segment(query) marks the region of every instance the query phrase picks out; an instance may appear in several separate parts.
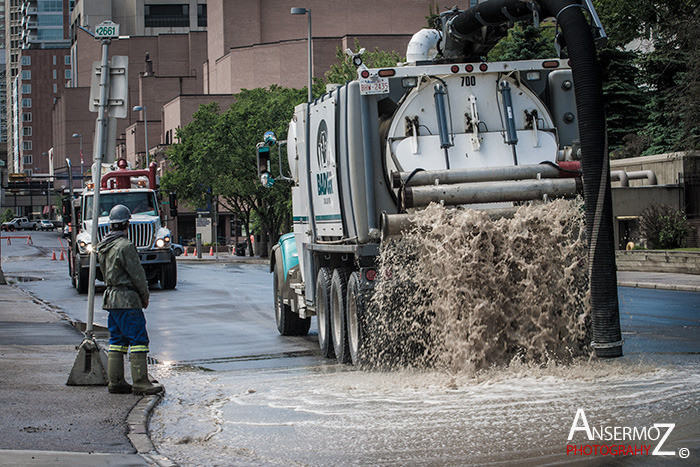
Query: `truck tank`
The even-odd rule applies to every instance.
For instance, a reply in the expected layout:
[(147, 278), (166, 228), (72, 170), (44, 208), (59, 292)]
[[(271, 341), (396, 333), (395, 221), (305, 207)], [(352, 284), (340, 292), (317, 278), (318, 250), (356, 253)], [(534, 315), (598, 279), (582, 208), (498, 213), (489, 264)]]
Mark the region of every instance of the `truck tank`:
[[(577, 1), (545, 1), (491, 0), (466, 11), (451, 10), (440, 15), (441, 30), (424, 30), (414, 35), (407, 52), (408, 62), (390, 68), (372, 69), (359, 65), (358, 79), (335, 88), (313, 102), (297, 106), (289, 126), (287, 152), (292, 182), (294, 235), (284, 236), (273, 250), (270, 266), (275, 278), (275, 305), (278, 328), (282, 334), (306, 334), (311, 316), (318, 317), (319, 342), (323, 355), (358, 364), (364, 337), (362, 323), (365, 305), (376, 275), (376, 257), (383, 239), (400, 234), (407, 221), (407, 212), (433, 203), (493, 210), (509, 209), (519, 202), (585, 194), (591, 280), (594, 347), (599, 357), (621, 356), (612, 235), (611, 205), (600, 81), (595, 62), (595, 39)], [(533, 18), (556, 16), (565, 36), (571, 58), (486, 63), (479, 60), (505, 33), (504, 23)]]

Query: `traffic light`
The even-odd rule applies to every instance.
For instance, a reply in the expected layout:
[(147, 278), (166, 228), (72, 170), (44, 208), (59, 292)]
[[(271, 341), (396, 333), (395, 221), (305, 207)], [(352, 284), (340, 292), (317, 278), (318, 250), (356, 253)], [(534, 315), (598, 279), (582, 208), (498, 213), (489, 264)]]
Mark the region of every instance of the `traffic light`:
[(178, 205), (177, 194), (173, 192), (169, 192), (169, 209), (170, 217), (173, 218), (178, 216)]

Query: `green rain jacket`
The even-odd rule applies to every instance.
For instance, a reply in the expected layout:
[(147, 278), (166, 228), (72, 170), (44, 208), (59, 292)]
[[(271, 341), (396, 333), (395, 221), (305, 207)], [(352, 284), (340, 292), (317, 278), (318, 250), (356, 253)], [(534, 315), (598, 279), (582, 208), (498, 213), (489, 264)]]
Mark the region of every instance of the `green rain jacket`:
[(128, 239), (125, 232), (119, 231), (111, 231), (98, 246), (98, 255), (100, 267), (107, 287), (103, 297), (103, 309), (126, 309), (143, 308), (149, 298), (148, 284), (144, 270), (139, 260), (137, 249)]

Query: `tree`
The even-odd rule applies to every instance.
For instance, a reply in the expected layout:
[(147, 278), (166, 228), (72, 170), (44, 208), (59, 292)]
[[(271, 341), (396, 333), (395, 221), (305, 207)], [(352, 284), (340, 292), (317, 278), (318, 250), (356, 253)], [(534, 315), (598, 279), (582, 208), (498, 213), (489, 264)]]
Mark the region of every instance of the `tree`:
[(541, 28), (537, 28), (532, 25), (523, 25), (523, 23), (517, 23), (514, 27), (510, 29), (507, 36), (500, 40), (498, 44), (488, 53), (487, 61), (505, 61), (522, 60), (539, 59), (556, 57), (556, 52), (554, 46), (554, 28), (543, 24)]
[(642, 233), (646, 238), (650, 248), (669, 249), (678, 248), (682, 247), (685, 239), (692, 231), (692, 228), (687, 221), (685, 213), (681, 210), (677, 210), (668, 205), (664, 205), (652, 204), (643, 210), (640, 215), (640, 229)]
[[(165, 189), (176, 191), (181, 198), (199, 208), (212, 204), (218, 200), (226, 208), (242, 215), (248, 233), (254, 214), (264, 236), (269, 233), (275, 242), (284, 226), (288, 230), (291, 224), (290, 184), (280, 179), (272, 188), (262, 188), (257, 176), (255, 146), (262, 138), (264, 132), (270, 130), (275, 132), (280, 140), (286, 138), (287, 126), (291, 118), (295, 105), (306, 100), (306, 91), (273, 86), (267, 89), (243, 90), (235, 96), (237, 101), (221, 116), (217, 104), (202, 105), (193, 116), (193, 121), (177, 133), (179, 141), (168, 150), (171, 171), (163, 177), (162, 184)], [(279, 174), (277, 158), (272, 157), (272, 174)]]

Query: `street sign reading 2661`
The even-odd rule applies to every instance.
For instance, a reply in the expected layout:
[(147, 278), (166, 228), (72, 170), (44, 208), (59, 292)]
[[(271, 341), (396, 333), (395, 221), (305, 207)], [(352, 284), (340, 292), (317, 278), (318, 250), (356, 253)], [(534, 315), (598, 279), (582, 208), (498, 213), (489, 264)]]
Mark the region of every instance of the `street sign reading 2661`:
[(119, 24), (109, 21), (104, 21), (98, 25), (95, 29), (95, 38), (119, 38)]

